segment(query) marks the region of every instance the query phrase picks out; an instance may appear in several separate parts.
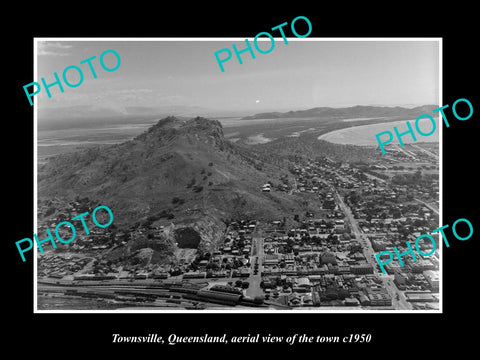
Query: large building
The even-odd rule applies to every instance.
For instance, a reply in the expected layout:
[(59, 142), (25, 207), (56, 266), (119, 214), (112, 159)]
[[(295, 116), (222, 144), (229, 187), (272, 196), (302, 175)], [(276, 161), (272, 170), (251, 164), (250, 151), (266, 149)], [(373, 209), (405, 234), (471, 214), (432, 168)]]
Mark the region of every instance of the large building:
[(434, 264), (428, 259), (420, 259), (415, 262), (412, 262), (409, 266), (411, 270), (411, 272), (416, 273), (422, 273), (427, 270), (434, 270), (435, 268)]
[(431, 270), (422, 271), (425, 278), (429, 284), (432, 292), (438, 292), (439, 290), (439, 274), (436, 272)]
[(388, 244), (388, 243), (382, 240), (376, 239), (374, 240), (372, 240), (372, 246), (374, 250), (378, 252), (379, 251), (385, 251)]
[(326, 252), (321, 255), (321, 263), (324, 264), (332, 264), (336, 265), (337, 264), (336, 255), (331, 252)]
[(399, 286), (405, 286), (407, 281), (408, 277), (406, 273), (400, 269), (396, 269), (394, 273), (394, 280), (398, 287)]
[(392, 304), (392, 300), (388, 293), (382, 292), (369, 292), (368, 296), (370, 300), (370, 305), (373, 306), (391, 306)]
[(386, 272), (390, 275), (394, 274), (397, 270), (399, 271), (404, 269), (404, 267), (400, 266), (401, 265), (397, 262), (391, 262), (384, 266), (386, 270)]
[(350, 268), (352, 273), (355, 274), (359, 275), (368, 274), (373, 274), (373, 266), (370, 264), (366, 263), (364, 264), (352, 265)]

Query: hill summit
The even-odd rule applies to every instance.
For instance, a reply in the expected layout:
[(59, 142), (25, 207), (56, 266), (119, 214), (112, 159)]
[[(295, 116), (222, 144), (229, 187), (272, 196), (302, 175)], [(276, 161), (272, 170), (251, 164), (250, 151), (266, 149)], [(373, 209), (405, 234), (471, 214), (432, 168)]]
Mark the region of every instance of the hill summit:
[(184, 137), (186, 139), (192, 144), (197, 140), (198, 141), (202, 137), (204, 141), (223, 150), (225, 146), (225, 142), (222, 125), (218, 120), (210, 120), (200, 117), (189, 120), (180, 120), (174, 116), (170, 116), (159, 121), (145, 132), (135, 138), (135, 141), (142, 142), (153, 142), (164, 145), (170, 141), (178, 141), (180, 137)]

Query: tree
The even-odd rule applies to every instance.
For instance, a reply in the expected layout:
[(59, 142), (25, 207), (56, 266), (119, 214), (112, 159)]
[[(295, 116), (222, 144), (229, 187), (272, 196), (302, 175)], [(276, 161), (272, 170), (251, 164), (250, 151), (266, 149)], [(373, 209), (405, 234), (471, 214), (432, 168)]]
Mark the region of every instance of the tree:
[(401, 216), (401, 211), (397, 208), (391, 208), (390, 210), (390, 214), (394, 217), (392, 218), (400, 218)]
[(357, 204), (360, 199), (360, 198), (359, 194), (355, 191), (350, 191), (349, 195), (348, 196), (349, 201), (353, 203), (353, 204)]
[(173, 197), (171, 202), (173, 203), (171, 204), (178, 204), (176, 203), (183, 204), (184, 202), (184, 200), (182, 198), (178, 197), (174, 196), (176, 197)]
[(262, 304), (264, 300), (265, 299), (261, 296), (255, 296), (253, 302), (256, 304)]
[(203, 186), (198, 185), (194, 185), (196, 186), (193, 186), (193, 191), (197, 193), (202, 191), (203, 190)]
[(213, 262), (209, 262), (206, 267), (207, 270), (217, 270), (219, 269), (219, 265), (218, 264)]
[(175, 268), (175, 269), (170, 270), (170, 275), (173, 276), (177, 276), (182, 274), (183, 273), (179, 268)]
[(328, 235), (327, 240), (331, 241), (333, 245), (334, 244), (339, 244), (340, 242), (337, 235), (331, 234), (329, 234), (329, 237)]
[(194, 178), (193, 178), (188, 182), (190, 183), (187, 183), (186, 187), (189, 188), (190, 188), (196, 183), (196, 179)]

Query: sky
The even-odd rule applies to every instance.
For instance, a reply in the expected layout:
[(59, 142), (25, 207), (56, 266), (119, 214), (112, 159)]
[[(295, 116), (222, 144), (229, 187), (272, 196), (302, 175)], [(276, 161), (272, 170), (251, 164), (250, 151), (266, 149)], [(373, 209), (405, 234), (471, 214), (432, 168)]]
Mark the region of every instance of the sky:
[[(216, 41), (209, 39), (205, 41), (173, 39), (166, 41), (113, 40), (103, 41), (64, 39), (37, 39), (37, 73), (35, 81), (44, 78), (47, 84), (54, 82), (54, 71), (61, 77), (65, 68), (74, 64), (82, 69), (84, 80), (78, 87), (70, 88), (63, 83), (64, 93), (56, 86), (50, 88), (52, 97), (48, 98), (44, 88), (34, 97), (40, 109), (47, 109), (53, 112), (63, 109), (80, 109), (87, 113), (101, 108), (124, 114), (132, 111), (131, 107), (152, 107), (156, 109), (190, 109), (194, 112), (203, 110), (223, 112), (241, 112), (247, 115), (267, 111), (301, 110), (324, 106), (341, 107), (360, 105), (395, 106), (414, 106), (439, 103), (439, 42), (435, 40), (381, 41), (326, 41), (320, 38), (288, 38), (288, 45), (281, 38), (275, 38), (273, 50), (267, 54), (259, 53), (252, 44), (255, 59), (247, 52), (240, 54), (244, 64), (239, 63), (232, 48), (233, 43), (240, 50), (246, 48), (245, 40), (240, 38)], [(120, 68), (108, 73), (99, 65), (100, 54), (109, 49), (117, 51), (121, 59)], [(223, 63), (225, 71), (221, 72), (214, 53), (227, 47), (232, 53), (231, 59)], [(88, 65), (79, 62), (96, 55), (92, 63), (98, 77), (94, 79)], [(115, 67), (116, 59), (112, 53), (106, 53), (104, 59), (106, 66)], [(76, 69), (67, 71), (67, 78), (72, 84), (79, 81)], [(267, 37), (257, 43), (265, 51), (272, 45)], [(228, 54), (224, 52), (218, 55), (222, 58)]]

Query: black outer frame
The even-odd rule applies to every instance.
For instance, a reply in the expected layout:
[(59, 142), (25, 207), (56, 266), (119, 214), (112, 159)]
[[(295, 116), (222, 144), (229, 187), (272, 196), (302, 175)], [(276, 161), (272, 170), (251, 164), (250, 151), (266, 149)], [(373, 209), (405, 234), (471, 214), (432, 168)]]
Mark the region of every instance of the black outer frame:
[[(5, 323), (8, 328), (7, 346), (21, 352), (24, 344), (41, 354), (65, 356), (69, 354), (59, 350), (71, 349), (72, 353), (90, 355), (100, 352), (111, 355), (133, 350), (162, 357), (171, 351), (177, 352), (185, 350), (213, 355), (212, 350), (226, 355), (237, 350), (246, 350), (242, 356), (260, 356), (249, 351), (262, 347), (273, 353), (290, 354), (294, 351), (305, 350), (315, 357), (328, 353), (343, 357), (348, 353), (354, 354), (387, 355), (398, 352), (408, 356), (428, 355), (460, 344), (464, 351), (474, 344), (474, 333), (467, 328), (468, 320), (474, 315), (476, 280), (473, 269), (478, 251), (478, 216), (473, 210), (472, 202), (476, 193), (474, 137), (480, 105), (473, 84), (479, 78), (476, 53), (474, 9), (456, 3), (447, 10), (432, 7), (425, 9), (404, 3), (380, 8), (363, 4), (352, 5), (342, 4), (335, 10), (323, 3), (295, 8), (278, 4), (263, 11), (256, 5), (224, 3), (210, 9), (203, 3), (197, 11), (185, 3), (180, 11), (161, 5), (109, 5), (103, 12), (98, 5), (88, 7), (89, 18), (77, 15), (77, 21), (71, 21), (64, 8), (42, 8), (37, 4), (23, 11), (13, 33), (7, 40), (7, 49), (14, 49), (8, 60), (6, 95), (7, 116), (4, 121), (8, 136), (2, 143), (5, 189), (8, 201), (5, 222), (4, 249), (8, 267), (4, 270), (7, 283), (4, 289), (5, 314), (12, 314), (12, 320)], [(314, 27), (310, 37), (443, 37), (443, 104), (451, 104), (459, 98), (467, 98), (474, 106), (474, 115), (467, 121), (450, 120), (450, 128), (443, 128), (443, 224), (452, 224), (457, 218), (468, 218), (474, 226), (474, 236), (466, 241), (450, 240), (450, 248), (444, 248), (443, 287), (444, 314), (33, 314), (33, 252), (26, 254), (27, 261), (22, 263), (14, 242), (33, 235), (33, 113), (22, 87), (33, 80), (33, 37), (242, 37), (249, 37), (301, 15), (308, 17)], [(286, 336), (294, 333), (343, 337), (352, 333), (370, 333), (373, 340), (368, 344), (274, 344), (214, 345), (188, 344), (171, 346), (152, 344), (112, 344), (112, 333), (128, 336), (156, 333), (165, 337), (172, 333), (180, 335), (222, 335), (268, 334)], [(6, 28), (4, 33), (8, 36), (13, 30)]]

